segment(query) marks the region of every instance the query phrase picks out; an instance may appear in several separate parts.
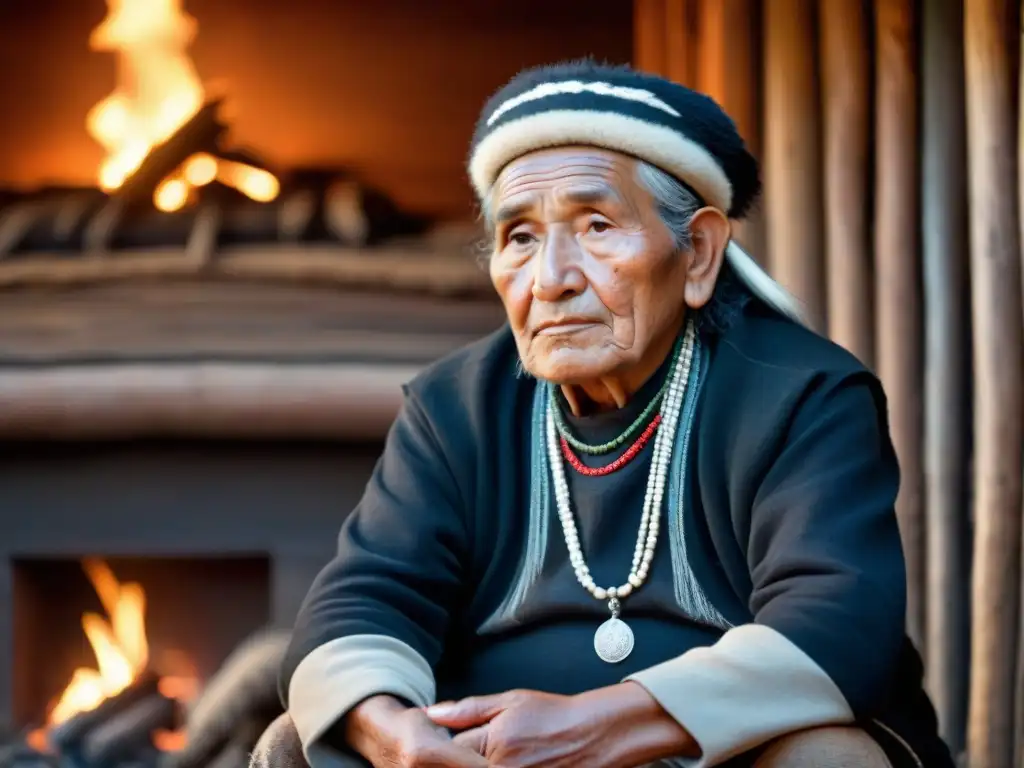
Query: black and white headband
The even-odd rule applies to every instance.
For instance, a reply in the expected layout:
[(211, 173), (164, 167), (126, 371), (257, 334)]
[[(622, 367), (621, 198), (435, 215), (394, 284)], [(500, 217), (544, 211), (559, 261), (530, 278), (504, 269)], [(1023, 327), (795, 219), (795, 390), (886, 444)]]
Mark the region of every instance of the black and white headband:
[(640, 158), (669, 173), (690, 187), (704, 202), (740, 219), (759, 193), (758, 162), (750, 155), (729, 116), (709, 97), (660, 78), (644, 75), (625, 67), (602, 66), (588, 61), (537, 68), (521, 73), (489, 100), (477, 125), (470, 154), (469, 174), (477, 196), (485, 197), (504, 166), (526, 153), (542, 148), (580, 144), (618, 151)]

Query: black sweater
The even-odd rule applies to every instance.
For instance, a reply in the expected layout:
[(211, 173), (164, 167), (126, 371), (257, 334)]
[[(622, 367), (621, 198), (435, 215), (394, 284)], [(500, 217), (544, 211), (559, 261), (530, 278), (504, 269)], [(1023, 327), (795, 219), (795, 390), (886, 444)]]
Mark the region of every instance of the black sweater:
[[(573, 693), (634, 678), (692, 733), (704, 750), (703, 765), (719, 764), (780, 734), (802, 727), (847, 722), (868, 726), (899, 764), (952, 765), (921, 684), (921, 665), (904, 632), (905, 568), (893, 506), (899, 483), (880, 384), (851, 355), (806, 329), (752, 307), (723, 335), (704, 338), (676, 440), (674, 473), (656, 555), (646, 585), (623, 602), (623, 617), (636, 633), (635, 651), (620, 665), (605, 664), (593, 652), (593, 633), (609, 612), (576, 583), (553, 507), (546, 466), (537, 455), (539, 383), (517, 372), (517, 351), (507, 328), (442, 360), (407, 386), (405, 403), (362, 501), (342, 527), (337, 557), (318, 576), (299, 615), (282, 676), (282, 692), (313, 761), (329, 726), (366, 695), (390, 692), (415, 704), (517, 688)], [(588, 478), (566, 469), (583, 552), (598, 585), (621, 584), (629, 570), (650, 462), (650, 446), (636, 460), (609, 476)], [(666, 365), (622, 411), (572, 421), (582, 438), (599, 443), (633, 420), (657, 391)]]

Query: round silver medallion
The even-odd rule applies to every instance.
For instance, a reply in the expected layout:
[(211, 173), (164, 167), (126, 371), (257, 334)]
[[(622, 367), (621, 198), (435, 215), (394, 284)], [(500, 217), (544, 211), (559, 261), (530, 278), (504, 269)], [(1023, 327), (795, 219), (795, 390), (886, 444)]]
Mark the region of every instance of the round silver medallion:
[(602, 624), (597, 630), (594, 637), (594, 645), (596, 653), (601, 660), (611, 664), (619, 663), (628, 657), (634, 646), (634, 634), (628, 625), (620, 619), (613, 617)]

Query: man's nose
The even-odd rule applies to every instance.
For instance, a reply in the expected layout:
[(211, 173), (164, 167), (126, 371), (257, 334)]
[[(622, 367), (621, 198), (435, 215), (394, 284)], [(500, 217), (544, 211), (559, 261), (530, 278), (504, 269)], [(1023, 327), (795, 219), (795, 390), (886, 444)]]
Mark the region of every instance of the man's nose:
[(539, 300), (554, 302), (582, 294), (586, 288), (586, 278), (580, 266), (581, 251), (573, 232), (561, 227), (552, 227), (547, 233), (534, 260), (533, 296)]

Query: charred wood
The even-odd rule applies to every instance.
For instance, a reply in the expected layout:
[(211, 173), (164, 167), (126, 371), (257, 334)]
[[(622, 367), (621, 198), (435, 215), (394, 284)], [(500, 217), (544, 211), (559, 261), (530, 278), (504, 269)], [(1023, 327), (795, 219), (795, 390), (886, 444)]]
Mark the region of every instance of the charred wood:
[(180, 705), (177, 701), (157, 693), (146, 697), (105, 720), (85, 736), (81, 749), (81, 755), (89, 765), (106, 765), (128, 759), (152, 745), (152, 735), (155, 730), (173, 728), (177, 723)]
[(98, 707), (75, 716), (63, 723), (53, 727), (48, 734), (48, 743), (54, 749), (61, 752), (74, 751), (89, 734), (111, 718), (130, 709), (140, 702), (158, 693), (158, 677), (149, 671), (141, 675), (122, 692), (103, 701)]
[(158, 185), (178, 168), (193, 154), (202, 153), (219, 154), (218, 142), (227, 127), (218, 120), (219, 101), (212, 101), (205, 105), (164, 143), (153, 148), (139, 167), (114, 194), (118, 198), (130, 204), (149, 201)]

